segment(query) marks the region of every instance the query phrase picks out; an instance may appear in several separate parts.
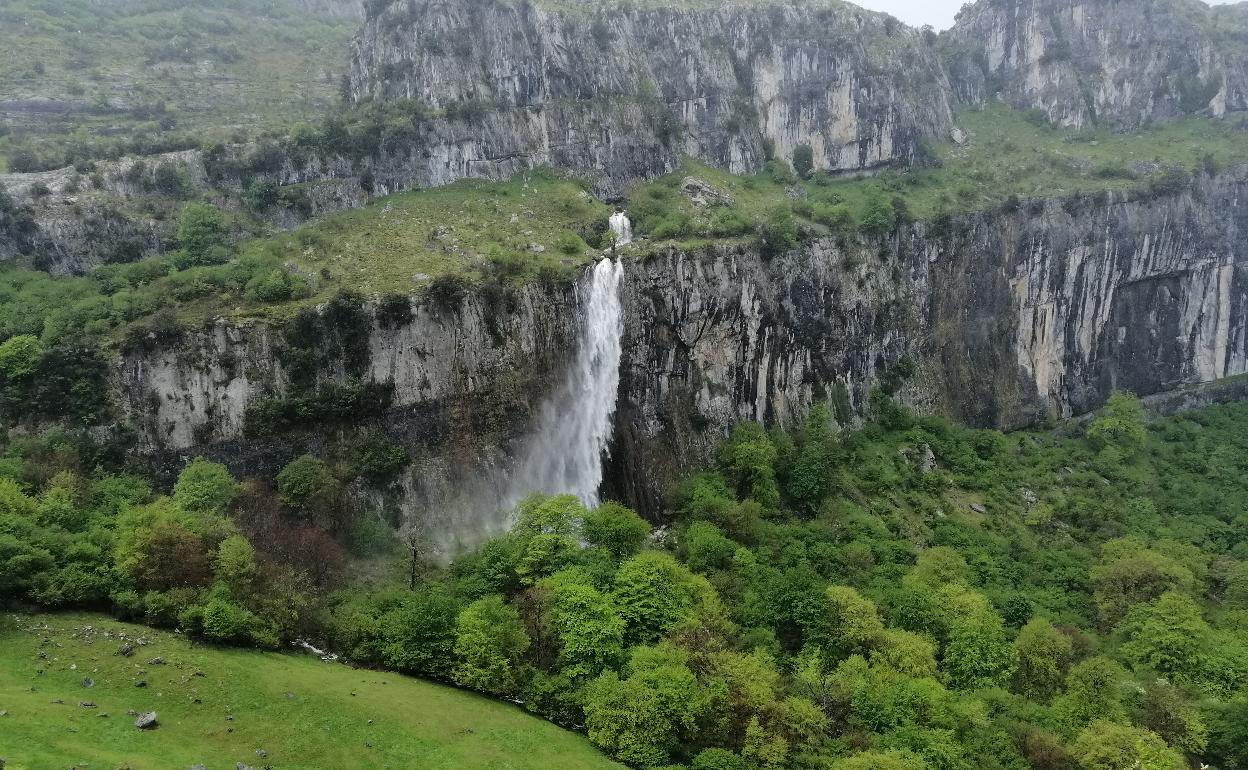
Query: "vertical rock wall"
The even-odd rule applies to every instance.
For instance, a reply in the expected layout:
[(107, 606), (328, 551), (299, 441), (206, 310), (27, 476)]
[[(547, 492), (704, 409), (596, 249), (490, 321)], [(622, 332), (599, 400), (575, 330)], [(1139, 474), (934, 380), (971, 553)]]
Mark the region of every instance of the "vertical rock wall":
[[(898, 396), (918, 409), (978, 425), (1007, 427), (1094, 410), (1115, 388), (1145, 395), (1248, 372), (1248, 213), (1244, 201), (1248, 178), (1243, 171), (1203, 180), (1187, 191), (1151, 197), (1104, 196), (1038, 201), (1010, 208), (909, 225), (884, 239), (824, 238), (768, 260), (749, 242), (720, 244), (692, 252), (641, 242), (625, 249), (625, 336), (608, 491), (656, 514), (665, 484), (706, 460), (717, 441), (740, 419), (792, 424), (815, 402), (826, 402), (845, 420), (864, 411), (869, 391), (892, 366), (909, 359), (917, 370)], [(579, 316), (574, 291), (536, 285), (526, 287), (514, 309), (492, 310), (472, 296), (455, 312), (423, 306), (399, 329), (372, 328), (366, 378), (394, 384), (393, 403), (379, 427), (413, 451), (418, 463), (390, 502), (412, 516), (438, 512), (442, 529), (454, 534), (465, 520), (447, 500), (504, 472), (572, 354)], [(173, 460), (200, 450), (215, 453), (246, 473), (273, 472), (287, 459), (334, 437), (343, 426), (318, 426), (278, 441), (244, 440), (244, 407), (251, 398), (287, 390), (278, 333), (263, 326), (236, 328), (221, 323), (170, 348), (128, 355), (119, 366), (116, 387), (152, 455)], [(343, 380), (344, 372), (326, 369), (322, 381)]]
[(1079, 128), (1100, 124), (1118, 129), (1138, 129), (1151, 123), (1197, 113), (1216, 115), (1248, 108), (1248, 53), (1241, 42), (1248, 27), (1248, 17), (1236, 7), (1211, 7), (1197, 0), (982, 0), (962, 10), (954, 27), (942, 36), (951, 81), (960, 100), (974, 104), (999, 99), (1017, 108), (1041, 110), (1054, 124)]
[(921, 139), (944, 134), (949, 126), (948, 87), (934, 51), (916, 31), (886, 16), (843, 4), (724, 5), (701, 8), (608, 7), (588, 2), (558, 3), (399, 0), (377, 7), (354, 44), (350, 89), (353, 100), (418, 99), (444, 115), (436, 136), (420, 151), (427, 180), (508, 175), (528, 166), (555, 165), (595, 177), (603, 190), (617, 189), (620, 183), (668, 171), (686, 154), (737, 173), (758, 170), (770, 152), (788, 159), (797, 145), (810, 145), (817, 169), (852, 170), (917, 159)]

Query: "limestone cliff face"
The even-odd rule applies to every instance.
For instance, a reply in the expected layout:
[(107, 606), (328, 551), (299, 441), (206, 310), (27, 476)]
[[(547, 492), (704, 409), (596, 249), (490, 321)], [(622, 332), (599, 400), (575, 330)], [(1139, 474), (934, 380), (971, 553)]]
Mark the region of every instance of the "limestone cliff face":
[[(0, 261), (36, 267), (56, 275), (79, 275), (102, 263), (127, 262), (161, 253), (176, 245), (177, 211), (182, 202), (153, 191), (152, 181), (155, 170), (165, 165), (177, 168), (185, 180), (187, 196), (201, 197), (224, 207), (237, 206), (246, 185), (254, 176), (242, 173), (211, 173), (202, 150), (190, 150), (96, 162), (90, 176), (79, 173), (72, 167), (41, 172), (0, 174), (0, 187), (30, 213), (35, 231), (21, 244), (0, 240)], [(314, 182), (303, 187), (306, 213), (277, 207), (262, 216), (276, 227), (292, 227), (312, 217), (363, 205), (368, 200), (349, 164), (331, 164), (317, 158), (297, 166), (291, 162), (266, 176), (279, 183)], [(243, 157), (253, 148), (240, 144), (225, 151)]]
[[(333, 424), (318, 417), (289, 432), (257, 435), (246, 422), (246, 405), (261, 398), (296, 394), (283, 353), (290, 346), (280, 329), (266, 324), (235, 325), (220, 321), (174, 342), (122, 354), (113, 375), (114, 399), (139, 430), (139, 451), (149, 459), (157, 476), (170, 480), (192, 455), (208, 455), (224, 462), (241, 475), (271, 477), (286, 463), (305, 452), (323, 455), (336, 441), (362, 430), (382, 433), (408, 449), (414, 464), (388, 488), (354, 490), (395, 523), (406, 517), (427, 518), (432, 536), (448, 552), (498, 530), (492, 511), (474, 509), (468, 504), (499, 475), (490, 469), (503, 468), (533, 422), (544, 398), (562, 378), (575, 344), (577, 311), (574, 287), (533, 283), (521, 289), (502, 307), (479, 296), (468, 296), (455, 308), (412, 301), (410, 319), (394, 327), (378, 320), (373, 306), (366, 307), (371, 322), (360, 380), (390, 386), (388, 408), (357, 419)], [(332, 362), (316, 371), (314, 389), (353, 380), (340, 362)]]
[(840, 3), (708, 6), (704, 9), (607, 7), (594, 3), (559, 3), (400, 0), (377, 4), (354, 45), (349, 89), (354, 100), (416, 98), (447, 115), (422, 151), (424, 184), (468, 176), (505, 177), (526, 166), (553, 165), (596, 177), (603, 189), (670, 170), (683, 153), (736, 172), (757, 171), (770, 150), (787, 159), (798, 145), (811, 145), (816, 168), (850, 170), (915, 159), (920, 139), (943, 134), (949, 126), (948, 87), (934, 52), (917, 32), (885, 16)]
[(954, 27), (942, 36), (951, 80), (960, 100), (974, 104), (998, 98), (1020, 109), (1039, 109), (1055, 123), (1078, 128), (1099, 124), (1119, 129), (1135, 129), (1150, 123), (1196, 113), (1216, 115), (1248, 108), (1248, 55), (1241, 41), (1248, 28), (1248, 15), (1238, 7), (1212, 7), (1195, 0), (982, 0), (962, 10)]
[(703, 461), (727, 427), (740, 419), (793, 424), (818, 400), (857, 414), (865, 409), (867, 393), (887, 368), (908, 357), (919, 372), (899, 394), (919, 410), (982, 426), (1019, 427), (1047, 416), (1067, 417), (1095, 409), (1114, 389), (1150, 394), (1248, 372), (1248, 176), (1241, 170), (1180, 193), (1152, 198), (1107, 197), (1038, 201), (1017, 210), (998, 210), (909, 226), (881, 242), (823, 240), (768, 262), (749, 249), (718, 248), (694, 255), (669, 250), (636, 269), (628, 290), (629, 321), (612, 478), (617, 493), (654, 511), (665, 481)]
[[(194, 193), (233, 206), (252, 180), (305, 185), (311, 215), (362, 204), (367, 198), (471, 177), (503, 179), (537, 165), (553, 166), (586, 177), (600, 197), (614, 198), (631, 182), (671, 170), (686, 155), (738, 173), (758, 170), (770, 154), (791, 160), (797, 147), (810, 146), (814, 167), (850, 173), (923, 161), (922, 140), (943, 141), (951, 129), (950, 104), (1003, 101), (1022, 109), (1037, 109), (1058, 125), (1130, 129), (1190, 114), (1219, 115), (1248, 108), (1248, 7), (1207, 7), (1199, 0), (982, 0), (962, 11), (956, 26), (936, 39), (884, 16), (838, 2), (603, 7), (589, 0), (552, 3), (529, 0), (376, 0), (353, 45), (347, 95), (358, 104), (414, 99), (422, 108), (379, 129), (367, 153), (298, 145), (228, 146), (207, 157), (198, 150), (146, 158), (148, 170), (171, 161), (187, 168)], [(67, 191), (73, 170), (0, 176), (0, 183), (34, 211), (39, 230), (33, 249), (0, 255), (74, 274), (102, 261), (162, 251), (170, 242), (171, 217), (145, 217), (126, 174), (138, 159), (99, 163), (103, 186)], [(360, 6), (348, 0), (300, 0), (310, 8), (353, 14)], [(272, 215), (280, 227), (294, 225), (299, 214)], [(37, 181), (52, 193), (39, 199), (28, 193)]]
[[(1203, 179), (1190, 190), (1152, 197), (1103, 196), (1049, 201), (909, 225), (884, 239), (822, 238), (768, 261), (750, 243), (724, 244), (692, 252), (642, 242), (625, 250), (624, 347), (608, 491), (656, 515), (665, 483), (706, 460), (718, 439), (739, 420), (793, 423), (815, 402), (829, 402), (842, 420), (864, 412), (869, 391), (889, 368), (908, 358), (917, 368), (898, 396), (918, 409), (982, 426), (1017, 427), (1047, 415), (1068, 416), (1094, 409), (1115, 388), (1147, 394), (1248, 372), (1248, 173), (1242, 171)], [(533, 284), (501, 311), (472, 296), (455, 313), (419, 305), (411, 321), (393, 330), (372, 324), (365, 377), (394, 384), (393, 402), (379, 426), (418, 458), (412, 473), (387, 493), (388, 504), (415, 517), (437, 512), (437, 530), (459, 542), (483, 527), (448, 501), (505, 469), (574, 351), (578, 316), (575, 290)], [(243, 440), (243, 410), (249, 399), (288, 390), (276, 333), (261, 325), (239, 328), (220, 324), (169, 348), (130, 354), (120, 363), (115, 384), (153, 456), (168, 459), (205, 450), (249, 473), (271, 473), (292, 456), (323, 445), (342, 427), (324, 426), (278, 440)], [(343, 370), (331, 367), (320, 372), (321, 381), (343, 380)]]

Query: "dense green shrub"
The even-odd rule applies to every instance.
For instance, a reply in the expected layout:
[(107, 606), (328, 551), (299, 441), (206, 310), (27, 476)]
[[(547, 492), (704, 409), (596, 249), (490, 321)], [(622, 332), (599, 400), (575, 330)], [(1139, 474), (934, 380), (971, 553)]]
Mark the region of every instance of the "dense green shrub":
[(181, 269), (196, 265), (210, 265), (221, 264), (229, 260), (230, 252), (227, 246), (226, 231), (224, 220), (219, 210), (210, 204), (200, 203), (188, 203), (183, 208), (180, 215), (177, 230), (177, 238), (183, 254), (174, 258), (174, 263)]
[(192, 193), (192, 184), (186, 168), (180, 164), (169, 162), (165, 162), (160, 164), (154, 169), (151, 182), (152, 189), (156, 192), (177, 200), (184, 199)]
[(394, 386), (390, 383), (360, 382), (352, 381), (347, 383), (328, 385), (300, 395), (285, 397), (259, 397), (249, 401), (244, 410), (244, 423), (247, 434), (259, 437), (269, 436), (295, 430), (306, 430), (326, 424), (353, 422), (380, 415), (390, 406)]
[(269, 180), (257, 179), (248, 184), (243, 194), (243, 199), (247, 206), (256, 212), (265, 212), (272, 208), (278, 203), (279, 187), (275, 182)]
[(353, 473), (375, 483), (383, 483), (392, 480), (411, 460), (409, 453), (404, 447), (392, 441), (382, 434), (367, 434), (353, 443), (350, 451)]
[(798, 230), (796, 221), (789, 206), (779, 206), (769, 212), (767, 220), (760, 224), (758, 228), (759, 247), (764, 258), (771, 258), (780, 255), (797, 247), (798, 243)]
[(434, 306), (446, 312), (457, 312), (467, 292), (467, 283), (462, 277), (452, 274), (446, 274), (435, 278), (431, 283), (428, 290), (428, 295)]
[(801, 144), (794, 148), (792, 159), (792, 167), (797, 176), (803, 179), (808, 179), (814, 167), (813, 152), (810, 144)]

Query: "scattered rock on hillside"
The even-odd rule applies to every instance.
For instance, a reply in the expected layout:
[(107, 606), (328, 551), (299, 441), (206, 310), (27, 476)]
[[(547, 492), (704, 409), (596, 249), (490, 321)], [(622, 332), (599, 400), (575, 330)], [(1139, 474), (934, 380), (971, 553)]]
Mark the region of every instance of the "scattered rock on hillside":
[(158, 725), (157, 712), (146, 712), (139, 715), (135, 720), (135, 726), (139, 729), (143, 730), (156, 728)]
[(134, 645), (128, 642), (121, 645), (117, 650), (115, 654), (119, 656), (126, 657), (133, 655), (134, 651)]
[(163, 657), (155, 657), (147, 662), (147, 665), (161, 665), (165, 663)]
[(981, 514), (986, 513), (986, 507), (979, 503), (973, 503), (969, 505), (970, 509), (975, 512)]
[(97, 704), (92, 701), (80, 701), (79, 706), (85, 708), (96, 708)]
[(735, 203), (731, 195), (717, 190), (708, 184), (693, 177), (685, 177), (682, 181), (680, 187), (681, 192), (696, 206), (704, 208), (715, 205), (722, 205), (731, 206)]
[(94, 686), (94, 680), (90, 677), (84, 677), (81, 682), (82, 688), (90, 688)]

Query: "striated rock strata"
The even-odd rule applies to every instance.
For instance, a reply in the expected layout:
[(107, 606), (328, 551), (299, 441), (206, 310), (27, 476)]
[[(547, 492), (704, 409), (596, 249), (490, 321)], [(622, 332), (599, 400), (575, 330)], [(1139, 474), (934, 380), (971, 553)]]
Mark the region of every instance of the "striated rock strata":
[(1198, 0), (983, 0), (963, 9), (954, 27), (941, 37), (949, 59), (949, 77), (960, 99), (971, 104), (999, 99), (1020, 109), (1038, 109), (1056, 124), (1082, 128), (1099, 124), (1119, 129), (1136, 129), (1154, 122), (1197, 113), (1219, 116), (1248, 107), (1248, 52), (1242, 42), (1248, 29), (1248, 14), (1242, 6), (1210, 6)]
[(391, 159), (417, 173), (422, 184), (438, 184), (461, 177), (504, 177), (534, 165), (552, 165), (589, 175), (605, 190), (673, 169), (682, 153), (738, 173), (758, 170), (770, 152), (788, 159), (799, 144), (811, 146), (816, 169), (853, 170), (916, 159), (921, 139), (945, 134), (950, 124), (948, 87), (934, 51), (917, 32), (884, 15), (841, 3), (650, 7), (606, 7), (596, 3), (473, 2), (469, 0), (398, 0), (374, 6), (353, 48), (350, 90), (353, 100), (418, 99), (443, 115), (411, 157)]
[[(625, 249), (623, 362), (607, 491), (657, 516), (665, 483), (706, 458), (714, 443), (738, 420), (792, 423), (816, 401), (828, 402), (843, 420), (864, 412), (870, 388), (904, 358), (917, 366), (898, 396), (918, 409), (979, 425), (1007, 427), (1093, 410), (1115, 388), (1150, 394), (1248, 371), (1248, 255), (1246, 245), (1248, 175), (1241, 172), (1203, 180), (1189, 191), (1156, 197), (1105, 196), (1045, 201), (906, 226), (885, 239), (820, 239), (767, 261), (748, 243), (716, 245), (694, 252), (643, 242)], [(392, 403), (379, 426), (414, 453), (418, 463), (384, 499), (409, 516), (438, 515), (436, 529), (458, 543), (492, 527), (445, 502), (506, 466), (573, 352), (577, 292), (533, 283), (509, 307), (492, 308), (480, 297), (469, 297), (456, 312), (421, 305), (409, 322), (389, 331), (372, 322), (365, 378), (394, 384)], [(242, 441), (244, 407), (252, 398), (288, 389), (275, 332), (263, 325), (241, 328), (220, 324), (171, 348), (133, 353), (120, 362), (115, 384), (153, 456), (172, 460), (206, 450), (250, 473), (271, 473), (283, 462), (341, 429), (328, 426), (280, 440)], [(323, 382), (346, 379), (342, 368), (330, 366), (318, 373)]]

